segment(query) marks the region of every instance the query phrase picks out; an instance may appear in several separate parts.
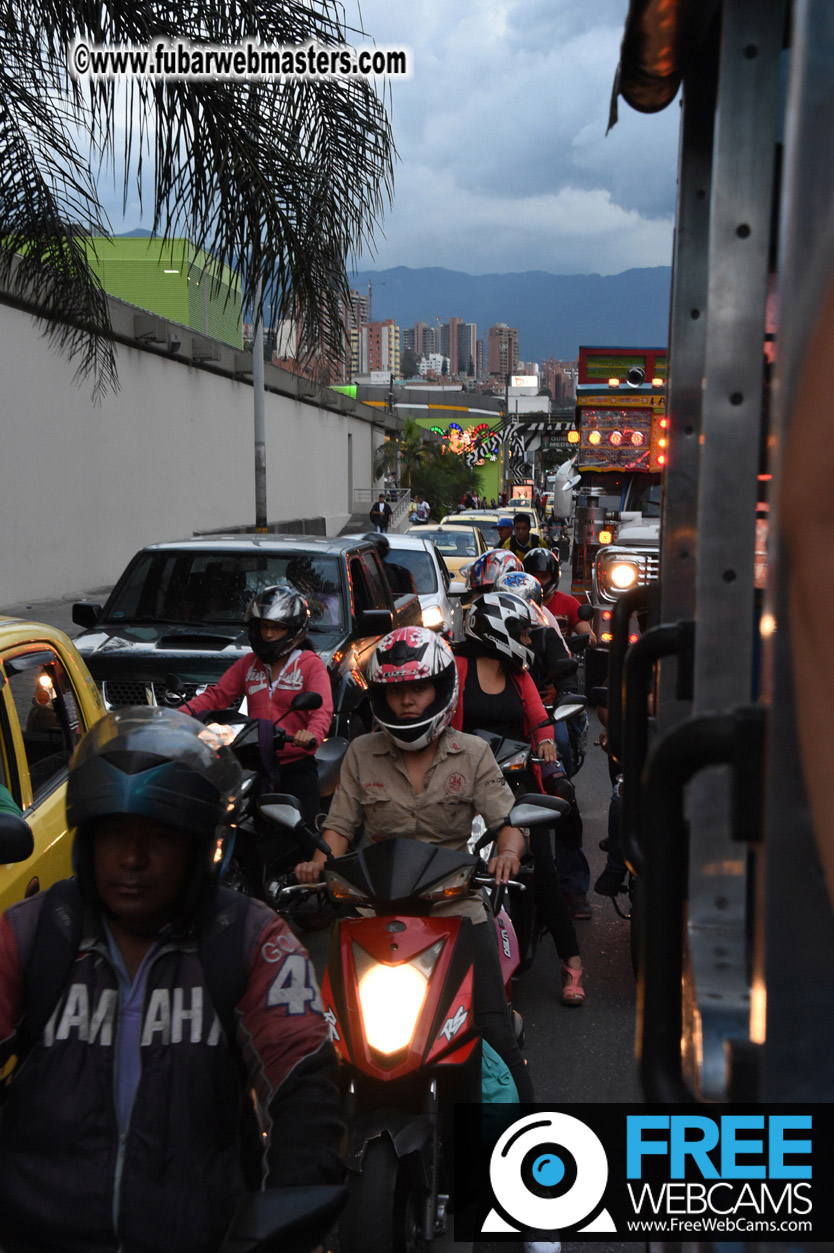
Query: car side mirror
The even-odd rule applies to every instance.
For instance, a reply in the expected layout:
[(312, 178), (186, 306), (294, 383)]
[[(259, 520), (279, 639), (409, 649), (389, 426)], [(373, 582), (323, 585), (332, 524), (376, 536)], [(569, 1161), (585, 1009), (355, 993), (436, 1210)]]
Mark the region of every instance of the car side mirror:
[(0, 812), (0, 864), (7, 864), (21, 862), (31, 857), (34, 851), (34, 839), (32, 831), (28, 824), (23, 818), (11, 813)]
[(75, 602), (72, 608), (72, 622), (87, 629), (95, 627), (102, 612), (102, 606), (91, 602)]
[(388, 634), (393, 628), (393, 613), (387, 609), (365, 609), (356, 616), (356, 634), (360, 637), (382, 636)]

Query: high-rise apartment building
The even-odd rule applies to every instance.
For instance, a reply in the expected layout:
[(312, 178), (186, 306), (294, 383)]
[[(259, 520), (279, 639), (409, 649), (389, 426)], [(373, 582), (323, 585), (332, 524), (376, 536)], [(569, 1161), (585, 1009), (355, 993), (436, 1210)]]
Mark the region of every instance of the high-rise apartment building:
[(357, 335), (358, 361), (357, 373), (362, 374), (374, 371), (384, 371), (396, 375), (400, 374), (400, 327), (391, 319), (380, 322), (374, 322), (360, 327)]
[(488, 372), (490, 376), (499, 376), (503, 380), (507, 374), (517, 373), (518, 361), (518, 333), (517, 328), (511, 328), (505, 323), (498, 323), (489, 329), (488, 340)]

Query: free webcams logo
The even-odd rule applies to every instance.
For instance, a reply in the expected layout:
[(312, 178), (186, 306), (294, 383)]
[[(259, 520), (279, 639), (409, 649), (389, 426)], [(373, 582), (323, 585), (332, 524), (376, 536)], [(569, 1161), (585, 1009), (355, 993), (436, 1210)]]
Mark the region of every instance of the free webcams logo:
[(780, 1242), (798, 1235), (820, 1241), (834, 1235), (834, 1189), (814, 1187), (814, 1173), (824, 1170), (823, 1148), (834, 1142), (834, 1106), (654, 1106), (589, 1104), (555, 1108), (539, 1106), (459, 1106), (456, 1112), (456, 1239), (513, 1239), (523, 1235), (587, 1241), (611, 1232), (626, 1240), (668, 1235), (680, 1238), (711, 1234), (754, 1234)]
[(489, 1175), (495, 1201), (510, 1221), (495, 1208), (490, 1211), (481, 1230), (492, 1233), (534, 1229), (540, 1231), (559, 1231), (563, 1228), (597, 1232), (616, 1232), (616, 1226), (601, 1204), (608, 1180), (608, 1162), (605, 1150), (597, 1135), (582, 1121), (565, 1113), (546, 1112), (522, 1117), (503, 1133), (492, 1152)]

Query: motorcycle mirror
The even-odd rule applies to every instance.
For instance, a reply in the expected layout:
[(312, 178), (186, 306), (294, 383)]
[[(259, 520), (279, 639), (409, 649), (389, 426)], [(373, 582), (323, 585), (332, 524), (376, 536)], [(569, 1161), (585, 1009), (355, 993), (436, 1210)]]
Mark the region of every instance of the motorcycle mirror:
[(171, 705), (178, 705), (183, 703), (186, 699), (185, 681), (178, 675), (174, 673), (168, 673), (165, 677), (165, 703)]
[(313, 1248), (323, 1240), (336, 1221), (347, 1200), (347, 1188), (340, 1185), (311, 1185), (268, 1190), (246, 1194), (237, 1206), (219, 1253), (267, 1253), (280, 1248), (285, 1253), (295, 1253)]
[(5, 864), (15, 863), (24, 861), (31, 857), (34, 851), (34, 839), (32, 831), (27, 822), (22, 818), (12, 813), (2, 812), (0, 816), (0, 863)]
[(303, 825), (303, 817), (298, 807), (296, 798), (277, 794), (268, 794), (258, 799), (258, 809), (261, 815), (271, 821), (292, 829)]
[(309, 691), (299, 693), (293, 698), (289, 707), (293, 710), (298, 710), (305, 711), (317, 709), (321, 707), (323, 703), (322, 695), (317, 692)]
[(587, 705), (587, 700), (581, 697), (574, 700), (566, 701), (555, 708), (553, 719), (554, 722), (561, 722), (570, 720), (571, 718), (584, 711)]
[(594, 613), (593, 607), (587, 602), (580, 605), (577, 614), (580, 621), (589, 621), (593, 619)]
[[(531, 802), (516, 804), (510, 812), (509, 819), (511, 825), (519, 827), (526, 827), (551, 824), (555, 813), (562, 817), (569, 812), (570, 807), (567, 802), (555, 797), (543, 796), (531, 798)], [(545, 806), (541, 805), (540, 801), (550, 802)]]

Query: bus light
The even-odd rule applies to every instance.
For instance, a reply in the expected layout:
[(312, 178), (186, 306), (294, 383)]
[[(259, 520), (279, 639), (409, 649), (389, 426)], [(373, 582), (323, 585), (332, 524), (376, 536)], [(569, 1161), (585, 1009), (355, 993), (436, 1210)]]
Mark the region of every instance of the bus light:
[(599, 444), (601, 440), (601, 436), (599, 431), (594, 430), (589, 433), (588, 440), (591, 445), (595, 446)]
[(653, 377), (650, 384), (654, 387), (662, 387), (664, 384), (664, 379), (657, 377)]
[(661, 448), (665, 448), (668, 442), (666, 438), (660, 438), (658, 441), (658, 446)]
[(609, 387), (615, 388), (619, 387), (620, 383), (620, 378), (613, 377), (608, 379), (608, 383)]
[(666, 464), (666, 456), (663, 454), (659, 454), (657, 458), (657, 463), (661, 466)]
[(609, 441), (612, 446), (618, 447), (622, 444), (623, 438), (622, 432), (615, 430), (609, 434)]
[(599, 542), (603, 545), (612, 543), (613, 538), (613, 534), (610, 530), (604, 529), (599, 532)]
[(567, 442), (570, 444), (578, 444), (580, 441), (580, 433), (576, 430), (570, 430), (567, 434)]
[(633, 446), (641, 446), (644, 441), (643, 433), (639, 431), (633, 431), (630, 438)]
[(636, 643), (639, 637), (637, 633), (633, 633), (629, 635), (628, 640), (629, 644), (633, 644)]
[(602, 632), (600, 638), (602, 643), (611, 643), (613, 640), (613, 635), (610, 633)]
[(604, 610), (602, 613), (602, 617), (603, 621), (610, 621), (613, 615), (612, 611)]
[(659, 425), (661, 429), (667, 429), (669, 425), (668, 419), (664, 417), (659, 420)]

